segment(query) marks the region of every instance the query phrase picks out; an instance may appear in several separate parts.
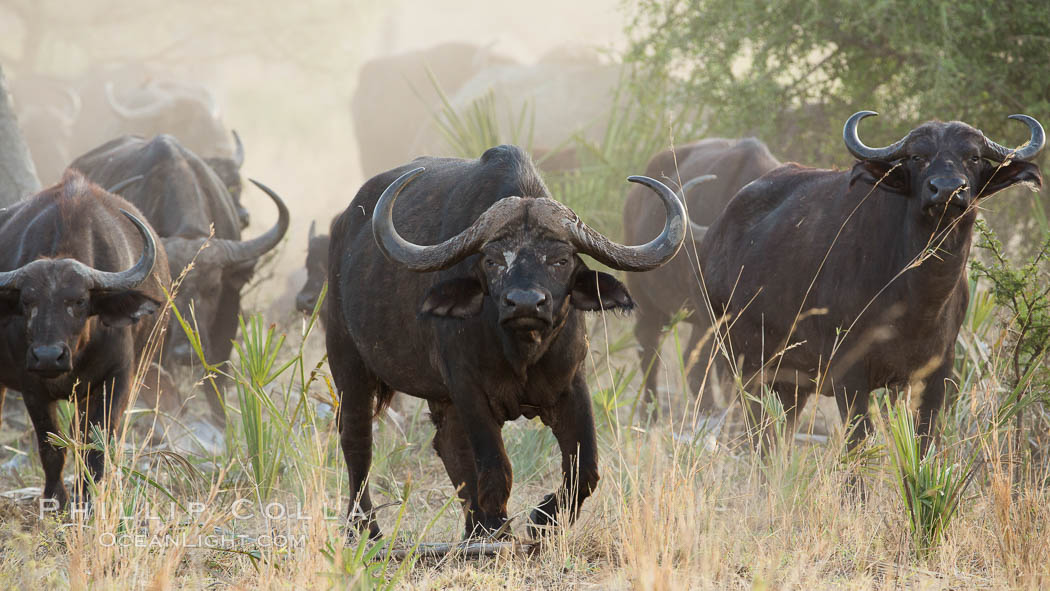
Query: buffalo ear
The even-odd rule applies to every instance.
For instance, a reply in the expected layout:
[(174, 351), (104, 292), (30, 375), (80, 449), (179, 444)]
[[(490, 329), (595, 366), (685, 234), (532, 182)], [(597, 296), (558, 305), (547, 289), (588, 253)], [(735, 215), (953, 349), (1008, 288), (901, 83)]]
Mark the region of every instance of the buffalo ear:
[(120, 328), (135, 324), (140, 318), (153, 314), (159, 309), (160, 303), (141, 292), (129, 290), (117, 292), (92, 292), (91, 297), (91, 314), (99, 316), (103, 324), (110, 327)]
[(1026, 183), (1040, 190), (1042, 186), (1042, 175), (1039, 167), (1031, 162), (1019, 161), (1012, 161), (1008, 164), (1003, 166), (992, 166), (988, 172), (981, 180), (980, 191), (980, 197), (986, 197), (1016, 184)]
[(21, 315), (21, 309), (19, 305), (20, 295), (18, 291), (12, 290), (0, 290), (0, 317)]
[(572, 304), (577, 309), (585, 311), (618, 310), (631, 311), (634, 307), (634, 303), (625, 286), (614, 277), (608, 274), (586, 269), (577, 274), (575, 283), (571, 293)]
[(438, 317), (468, 318), (475, 316), (481, 312), (484, 298), (484, 291), (480, 282), (475, 278), (462, 277), (445, 281), (432, 286), (427, 292), (421, 307), (421, 314)]
[(875, 185), (893, 192), (908, 193), (908, 178), (907, 169), (903, 164), (897, 165), (895, 163), (877, 160), (860, 160), (853, 167), (850, 177), (850, 187), (859, 181), (869, 185)]

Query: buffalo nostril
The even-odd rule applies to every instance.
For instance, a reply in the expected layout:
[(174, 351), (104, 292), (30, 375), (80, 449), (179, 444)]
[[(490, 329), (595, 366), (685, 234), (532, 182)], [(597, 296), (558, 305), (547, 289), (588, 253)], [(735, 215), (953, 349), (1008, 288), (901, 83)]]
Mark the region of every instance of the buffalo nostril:
[(966, 179), (955, 177), (940, 177), (928, 180), (927, 186), (931, 194), (932, 203), (944, 203), (949, 201), (958, 199), (962, 193), (968, 189), (968, 184)]
[(504, 303), (510, 307), (519, 308), (538, 308), (547, 302), (547, 295), (537, 290), (522, 290), (516, 289), (508, 292), (504, 297)]
[(70, 365), (71, 353), (67, 345), (49, 345), (32, 347), (29, 352), (30, 369), (41, 370), (69, 369)]

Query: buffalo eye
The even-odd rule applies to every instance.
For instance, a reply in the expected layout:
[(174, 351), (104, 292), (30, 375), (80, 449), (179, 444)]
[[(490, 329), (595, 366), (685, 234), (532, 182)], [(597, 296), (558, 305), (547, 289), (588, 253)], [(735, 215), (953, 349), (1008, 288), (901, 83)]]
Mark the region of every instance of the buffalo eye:
[(486, 267), (490, 268), (494, 268), (498, 266), (498, 262), (495, 260), (491, 258), (487, 258), (486, 257), (485, 262)]
[(974, 164), (979, 164), (981, 160), (981, 158), (979, 155), (975, 155), (970, 157), (970, 162)]
[(551, 262), (551, 266), (556, 267), (562, 267), (568, 264), (568, 259), (563, 257), (563, 258), (556, 259), (552, 264)]
[(919, 155), (914, 155), (910, 158), (913, 162), (920, 163), (924, 161), (925, 159), (923, 156)]

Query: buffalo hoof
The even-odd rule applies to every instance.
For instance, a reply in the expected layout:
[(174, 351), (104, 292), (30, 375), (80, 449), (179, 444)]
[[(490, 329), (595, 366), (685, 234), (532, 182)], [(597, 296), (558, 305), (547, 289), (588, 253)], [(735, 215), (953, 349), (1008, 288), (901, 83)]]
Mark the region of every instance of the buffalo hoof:
[(491, 517), (478, 520), (472, 520), (468, 521), (465, 527), (464, 540), (501, 540), (508, 539), (513, 535), (510, 527), (511, 523), (506, 517)]
[(545, 496), (539, 506), (532, 510), (529, 520), (528, 531), (531, 538), (536, 539), (540, 539), (552, 531), (558, 524), (556, 519), (557, 499), (555, 493), (550, 493)]
[(376, 540), (381, 538), (382, 534), (380, 529), (374, 521), (370, 522), (363, 520), (355, 520), (347, 523), (345, 527), (345, 534), (344, 539), (347, 546), (354, 545), (357, 543), (363, 533), (367, 531), (367, 538), (371, 540)]

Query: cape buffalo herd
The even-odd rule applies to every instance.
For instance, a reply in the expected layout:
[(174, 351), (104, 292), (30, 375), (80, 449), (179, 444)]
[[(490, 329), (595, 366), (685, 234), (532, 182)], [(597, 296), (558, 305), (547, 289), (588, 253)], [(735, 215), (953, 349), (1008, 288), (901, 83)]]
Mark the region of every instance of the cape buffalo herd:
[[(463, 507), (465, 538), (509, 536), (508, 504), (514, 477), (502, 436), (503, 424), (525, 416), (548, 426), (561, 452), (561, 483), (531, 510), (528, 529), (534, 537), (573, 520), (598, 483), (598, 446), (587, 379), (588, 312), (635, 312), (634, 334), (641, 353), (637, 374), (624, 380), (654, 404), (670, 373), (660, 362), (669, 328), (680, 318), (691, 327), (681, 371), (690, 403), (703, 415), (740, 401), (747, 437), (758, 452), (773, 443), (764, 412), (775, 398), (783, 407), (789, 434), (811, 395), (834, 397), (852, 449), (873, 430), (868, 410), (872, 392), (884, 388), (913, 402), (922, 449), (927, 449), (953, 376), (954, 351), (970, 297), (967, 267), (978, 211), (989, 196), (1015, 185), (1042, 188), (1042, 173), (1034, 160), (1047, 142), (1041, 124), (1027, 115), (1010, 115), (1029, 129), (1028, 142), (1012, 150), (964, 122), (927, 121), (886, 147), (870, 148), (859, 138), (858, 125), (876, 113), (862, 110), (847, 118), (842, 134), (852, 167), (837, 171), (779, 162), (761, 140), (709, 138), (658, 152), (622, 199), (612, 195), (600, 206), (623, 219), (623, 244), (581, 220), (544, 182), (588, 175), (623, 72), (589, 53), (555, 52), (529, 66), (477, 45), (451, 44), (370, 61), (364, 67), (351, 106), (366, 180), (321, 234), (310, 225), (305, 284), (294, 301), (301, 314), (318, 311), (339, 406), (336, 425), (349, 479), (348, 530), (381, 535), (369, 492), (374, 420), (399, 392), (425, 402), (436, 431), (432, 442)], [(20, 392), (33, 425), (44, 472), (43, 498), (62, 506), (87, 499), (89, 483), (104, 476), (104, 451), (87, 446), (84, 477), (70, 493), (61, 480), (66, 448), (48, 434), (60, 433), (58, 401), (73, 400), (80, 434), (113, 435), (148, 372), (158, 370), (158, 408), (168, 413), (178, 386), (169, 369), (194, 365), (200, 352), (211, 370), (230, 360), (249, 283), (264, 257), (274, 257), (291, 224), (289, 209), (274, 191), (252, 180), (278, 210), (273, 226), (245, 238), (252, 216), (241, 202), (244, 144), (223, 122), (207, 88), (130, 66), (75, 80), (28, 76), (16, 80), (13, 108), (0, 79), (0, 298), (0, 412), (7, 389)], [(525, 118), (530, 104), (538, 110), (536, 148), (488, 147), (477, 159), (416, 155), (451, 153), (450, 139), (433, 121), (443, 107), (466, 111), (493, 95), (510, 107), (497, 118)], [(224, 379), (215, 379), (204, 408), (217, 424), (225, 421)], [(185, 333), (168, 306), (199, 328), (199, 340)], [(48, 187), (39, 192), (31, 156)]]
[[(260, 258), (279, 244), (289, 226), (289, 212), (280, 197), (261, 184), (256, 183), (275, 203), (279, 213), (277, 223), (264, 233), (250, 240), (241, 240), (242, 221), (245, 217), (227, 187), (210, 166), (184, 147), (173, 136), (161, 135), (149, 140), (135, 136), (125, 136), (115, 139), (76, 159), (71, 166), (99, 184), (113, 184), (131, 176), (143, 176), (142, 180), (129, 186), (122, 194), (140, 209), (159, 235), (167, 253), (172, 277), (178, 277), (186, 270), (174, 302), (179, 310), (194, 310), (200, 333), (202, 347), (209, 363), (220, 363), (229, 358), (237, 328), (242, 290), (251, 278), (256, 264)], [(184, 331), (174, 321), (161, 361), (166, 366), (191, 364), (196, 357)], [(226, 417), (221, 401), (211, 390), (209, 398), (214, 418), (221, 422)]]
[(41, 75), (21, 75), (14, 80), (11, 88), (22, 133), (29, 146), (40, 179), (46, 186), (56, 182), (74, 157), (120, 135), (139, 135), (149, 138), (162, 134), (174, 134), (189, 149), (203, 158), (230, 161), (237, 160), (238, 142), (223, 123), (218, 102), (212, 92), (202, 84), (180, 80), (169, 71), (134, 63), (125, 63), (118, 66), (91, 67), (85, 74), (73, 78)]

